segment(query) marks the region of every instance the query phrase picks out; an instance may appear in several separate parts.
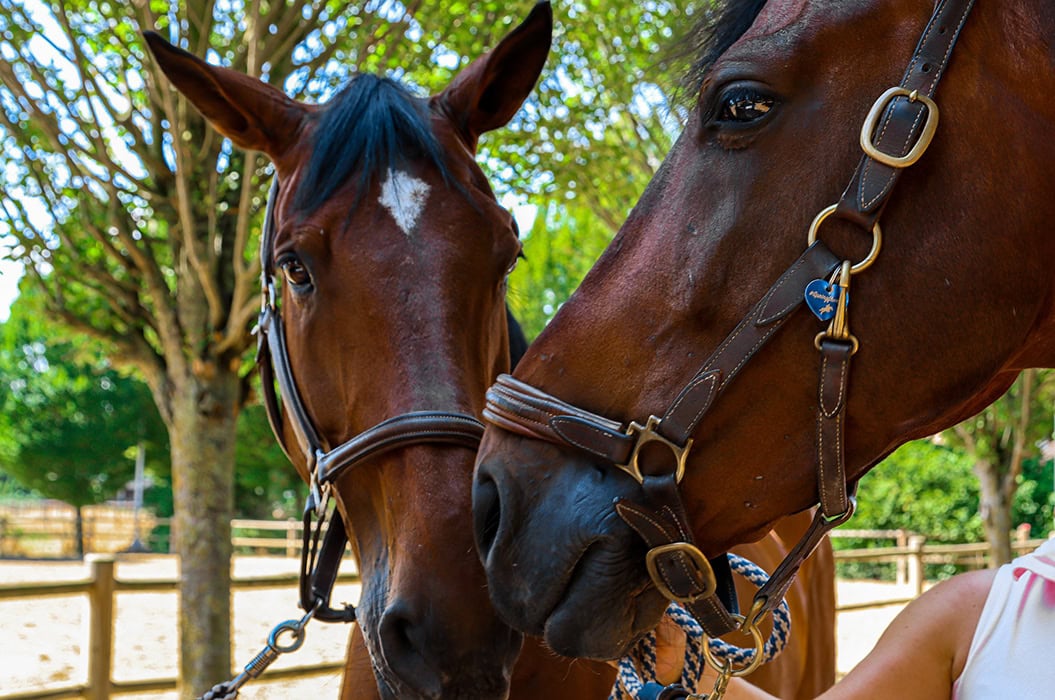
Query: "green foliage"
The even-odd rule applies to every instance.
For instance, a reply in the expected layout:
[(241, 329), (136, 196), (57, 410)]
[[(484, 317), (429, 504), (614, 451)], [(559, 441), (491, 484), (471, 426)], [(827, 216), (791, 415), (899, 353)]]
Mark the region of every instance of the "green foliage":
[(904, 529), (927, 535), (928, 538), (945, 542), (977, 542), (982, 536), (982, 525), (978, 513), (978, 489), (970, 460), (962, 453), (927, 440), (909, 442), (897, 450), (861, 480), (858, 498), (859, 506), (851, 527), (869, 529)]
[(681, 124), (670, 91), (677, 81), (664, 56), (677, 32), (691, 24), (691, 1), (641, 2), (578, 0), (555, 4), (554, 49), (535, 96), (509, 128), (485, 141), (482, 156), (500, 181), (499, 190), (514, 188), (527, 193), (532, 202), (544, 206), (553, 201), (573, 203), (579, 212), (589, 211), (613, 232), (618, 228), (668, 151)]
[[(105, 352), (97, 343), (74, 335), (39, 312), (34, 291), (28, 288), (12, 308), (12, 317), (0, 327), (0, 498), (38, 496), (54, 498), (76, 505), (87, 505), (110, 499), (132, 479), (136, 445), (143, 436), (148, 457), (146, 471), (151, 487), (144, 493), (144, 505), (161, 518), (174, 515), (167, 437), (147, 387), (140, 379), (117, 372), (103, 359)], [(279, 507), (283, 515), (298, 512), (304, 485), (275, 442), (262, 406), (250, 406), (238, 418), (235, 484), (236, 515), (248, 518), (271, 518)]]
[(1012, 508), (1012, 523), (1017, 524), (1028, 524), (1030, 528), (1030, 537), (1037, 538), (1047, 537), (1052, 531), (1055, 506), (1055, 470), (1052, 460), (1032, 458), (1024, 461), (1022, 473), (1019, 478)]
[(152, 470), (167, 470), (167, 445), (165, 431), (146, 387), (140, 382), (117, 372), (104, 361), (87, 359), (83, 340), (56, 334), (32, 303), (34, 296), (23, 296), (0, 331), (0, 467), (24, 487), (79, 507), (111, 499), (134, 475), (134, 446), (142, 440), (156, 459), (150, 464)]
[[(16, 480), (4, 472), (2, 466), (0, 466), (0, 502), (9, 501), (16, 501), (40, 495), (22, 485)], [(0, 456), (0, 465), (8, 463), (5, 457)]]
[(553, 204), (540, 212), (531, 231), (523, 237), (525, 258), (510, 277), (508, 297), (511, 309), (521, 323), (528, 338), (535, 337), (579, 284), (612, 237), (611, 229), (595, 217), (589, 209), (572, 204), (566, 205)]
[[(861, 479), (858, 494), (858, 509), (852, 521), (846, 527), (855, 529), (904, 530), (925, 535), (929, 541), (953, 543), (976, 542), (982, 539), (982, 523), (978, 511), (979, 498), (977, 481), (973, 474), (971, 461), (961, 452), (928, 439), (906, 443)], [(850, 578), (893, 578), (893, 565), (862, 562), (838, 563), (838, 575)], [(837, 549), (889, 547), (893, 542), (870, 539), (836, 538), (832, 543)], [(944, 567), (928, 567), (928, 577), (945, 576), (955, 572)]]
[(244, 409), (238, 419), (235, 476), (235, 509), (239, 517), (264, 519), (298, 517), (308, 488), (286, 458), (271, 431), (264, 408), (256, 404)]

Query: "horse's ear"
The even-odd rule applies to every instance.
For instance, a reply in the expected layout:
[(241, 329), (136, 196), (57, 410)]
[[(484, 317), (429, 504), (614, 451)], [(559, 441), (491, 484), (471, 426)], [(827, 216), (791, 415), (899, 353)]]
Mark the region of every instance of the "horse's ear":
[(164, 73), (172, 83), (220, 133), (229, 138), (238, 146), (245, 149), (263, 151), (274, 160), (280, 157), (292, 143), (307, 112), (306, 107), (291, 99), (279, 90), (257, 79), (231, 69), (212, 65), (184, 50), (171, 44), (155, 32), (147, 31), (144, 35), (147, 45)]
[(475, 147), (478, 138), (482, 133), (502, 127), (510, 121), (527, 98), (538, 80), (549, 52), (552, 38), (553, 17), (549, 0), (537, 3), (527, 18), (493, 49), (473, 62), (457, 76), (438, 98), (446, 105), (448, 112), (461, 126), (471, 146)]

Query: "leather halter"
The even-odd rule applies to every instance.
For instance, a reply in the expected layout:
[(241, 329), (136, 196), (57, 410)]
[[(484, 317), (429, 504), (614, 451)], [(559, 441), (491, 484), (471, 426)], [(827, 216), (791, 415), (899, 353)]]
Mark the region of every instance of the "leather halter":
[[(294, 462), (292, 451), (283, 429), (282, 408), (284, 403), (300, 451), (310, 473), (310, 492), (305, 505), (300, 589), (301, 605), (305, 610), (317, 610), (314, 618), (330, 622), (350, 622), (355, 620), (355, 607), (349, 604), (337, 611), (328, 605), (348, 536), (340, 512), (335, 508), (320, 552), (319, 541), (326, 518), (326, 507), (331, 486), (343, 472), (389, 451), (423, 443), (461, 446), (476, 451), (485, 427), (473, 415), (455, 411), (421, 411), (405, 413), (385, 420), (332, 449), (326, 449), (298, 391), (291, 366), (276, 289), (277, 285), (273, 255), (275, 228), (273, 207), (278, 191), (277, 177), (269, 192), (261, 243), (261, 270), (262, 308), (257, 328), (258, 338), (257, 361), (269, 423), (287, 458)], [(313, 514), (319, 516), (313, 532)]]
[[(647, 568), (654, 583), (663, 595), (686, 606), (712, 638), (737, 629), (750, 630), (780, 602), (801, 566), (829, 531), (853, 515), (855, 485), (848, 484), (845, 473), (844, 420), (850, 361), (859, 341), (848, 332), (848, 295), (839, 297), (839, 317), (814, 341), (821, 354), (817, 420), (818, 509), (811, 526), (755, 596), (750, 612), (742, 618), (726, 603), (729, 581), (714, 574), (715, 564), (728, 568), (723, 556), (708, 562), (694, 543), (677, 485), (684, 474), (693, 434), (718, 396), (802, 304), (806, 287), (813, 280), (825, 280), (837, 275), (845, 292), (852, 274), (865, 270), (879, 253), (881, 234), (878, 221), (902, 170), (916, 161), (927, 148), (937, 125), (938, 109), (932, 98), (975, 0), (939, 0), (899, 86), (886, 91), (874, 105), (862, 130), (861, 145), (865, 153), (839, 203), (821, 212), (810, 231), (810, 247), (784, 273), (703, 364), (662, 415), (626, 425), (579, 408), (504, 374), (489, 391), (483, 418), (490, 423), (511, 432), (573, 448), (593, 458), (621, 469), (641, 483), (646, 505), (620, 499), (615, 510), (648, 544)], [(817, 237), (817, 228), (832, 214), (858, 224), (873, 234), (873, 249), (866, 260), (854, 265), (835, 256)], [(637, 462), (643, 447), (651, 442), (665, 446), (673, 454), (674, 470), (663, 474), (646, 473)], [(727, 589), (718, 590), (719, 578)]]

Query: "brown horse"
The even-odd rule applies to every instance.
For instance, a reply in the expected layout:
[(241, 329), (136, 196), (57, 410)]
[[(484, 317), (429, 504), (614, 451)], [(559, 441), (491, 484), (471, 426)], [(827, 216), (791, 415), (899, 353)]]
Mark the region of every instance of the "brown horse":
[[(1050, 262), (1055, 256), (1047, 205), (1055, 178), (1054, 4), (1043, 0), (977, 2), (898, 0), (728, 0), (717, 4), (686, 45), (695, 53), (692, 109), (683, 133), (613, 243), (516, 369), (516, 379), (497, 386), (488, 410), (504, 429), (489, 427), (481, 448), (473, 491), (477, 538), (496, 608), (518, 629), (543, 636), (561, 654), (613, 658), (656, 621), (665, 603), (645, 568), (641, 524), (626, 508), (651, 499), (650, 484), (676, 481), (675, 466), (685, 467), (679, 490), (698, 549), (708, 559), (758, 537), (782, 517), (828, 500), (833, 521), (850, 513), (846, 490), (901, 443), (955, 425), (1001, 395), (1023, 368), (1055, 366), (1055, 313)], [(797, 304), (818, 283), (834, 295), (841, 318), (820, 323)], [(840, 206), (823, 225), (814, 216), (837, 200)], [(621, 425), (663, 417), (624, 434)], [(807, 249), (812, 220), (819, 242)], [(858, 269), (843, 275), (843, 260)]]
[[(147, 43), (170, 80), (222, 134), (242, 148), (264, 151), (274, 163), (277, 185), (264, 268), (282, 276), (279, 313), (294, 387), (323, 452), (343, 444), (386, 418), (423, 410), (455, 411), (464, 416), (479, 416), (487, 386), (510, 365), (504, 285), (521, 250), (512, 216), (498, 204), (474, 157), (479, 136), (508, 123), (533, 88), (549, 51), (552, 14), (544, 2), (493, 50), (469, 65), (441, 94), (422, 100), (394, 81), (361, 74), (324, 106), (303, 105), (255, 78), (208, 64), (151, 34)], [(511, 681), (521, 696), (605, 697), (615, 673), (605, 665), (561, 660), (536, 642), (529, 645), (513, 670), (523, 638), (500, 621), (489, 604), (483, 572), (474, 553), (469, 512), (474, 450), (454, 444), (416, 443), (358, 463), (338, 476), (334, 488), (363, 581), (343, 697), (456, 698), (506, 697)], [(303, 438), (292, 423), (287, 399), (283, 440), (294, 447)], [(294, 448), (290, 454), (302, 476), (309, 480), (308, 457)]]

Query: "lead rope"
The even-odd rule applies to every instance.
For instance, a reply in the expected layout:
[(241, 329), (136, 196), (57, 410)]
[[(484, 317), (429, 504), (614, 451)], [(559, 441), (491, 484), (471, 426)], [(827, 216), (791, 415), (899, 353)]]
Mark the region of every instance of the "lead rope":
[[(663, 700), (679, 698), (706, 698), (718, 700), (723, 696), (729, 678), (736, 670), (753, 665), (756, 649), (741, 648), (717, 639), (707, 639), (701, 626), (689, 612), (672, 601), (665, 614), (686, 634), (686, 648), (681, 677), (675, 685), (665, 687), (656, 681), (656, 632), (651, 632), (619, 661), (617, 680), (608, 700)], [(791, 625), (790, 610), (784, 600), (772, 613), (773, 631), (762, 648), (762, 663), (769, 662), (782, 652), (788, 640)], [(731, 553), (728, 556), (733, 571), (743, 576), (757, 587), (761, 587), (769, 578), (766, 572), (749, 560)], [(706, 663), (711, 664), (719, 673), (718, 680), (710, 695), (697, 695)]]

